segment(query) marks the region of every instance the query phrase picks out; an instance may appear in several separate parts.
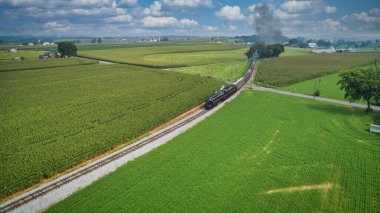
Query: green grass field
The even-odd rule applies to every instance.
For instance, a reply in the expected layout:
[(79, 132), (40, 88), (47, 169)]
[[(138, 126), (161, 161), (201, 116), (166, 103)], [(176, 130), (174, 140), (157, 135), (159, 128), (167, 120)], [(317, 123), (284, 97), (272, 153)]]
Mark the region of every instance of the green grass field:
[(356, 48), (357, 52), (380, 52), (380, 48)]
[(280, 53), (280, 57), (295, 56), (306, 55), (311, 54), (311, 51), (309, 49), (301, 48), (287, 47), (286, 45), (285, 50), (281, 55)]
[(14, 57), (19, 57), (19, 58), (23, 57), (25, 59), (38, 59), (39, 55), (43, 54), (45, 52), (41, 51), (21, 51), (23, 50), (15, 52), (0, 51), (0, 62), (2, 62), (4, 60), (13, 60)]
[(247, 91), (212, 116), (170, 142), (133, 161), (47, 210), (47, 212), (227, 212), (376, 212), (380, 207), (380, 149), (379, 136), (368, 131), (368, 124), (374, 122), (380, 123), (380, 113), (367, 114), (364, 110), (360, 110), (298, 98), (260, 92)]
[(320, 90), (322, 98), (323, 97), (333, 98), (336, 99), (345, 100), (344, 97), (344, 91), (340, 89), (340, 86), (336, 83), (341, 79), (338, 74), (334, 74), (330, 75), (324, 76), (317, 78), (298, 83), (288, 86), (280, 88), (280, 89), (297, 93), (308, 94), (313, 94), (314, 90), (314, 86), (315, 87)]
[(350, 54), (325, 54), (315, 55), (317, 54), (310, 55), (264, 59), (260, 61), (256, 77), (256, 82), (266, 85), (281, 87), (290, 85), (299, 82), (330, 74), (334, 74), (346, 69), (358, 67), (370, 64), (374, 61), (374, 59), (380, 60), (380, 53), (352, 53)]
[(0, 59), (0, 72), (8, 71), (27, 70), (45, 68), (62, 67), (69, 66), (82, 65), (97, 64), (98, 62), (94, 60), (82, 58), (62, 58), (58, 59), (33, 60), (13, 61), (1, 61)]
[(245, 56), (244, 54), (248, 49), (242, 46), (230, 45), (204, 44), (182, 45), (176, 44), (177, 45), (155, 46), (133, 47), (97, 50), (79, 51), (79, 55), (92, 58), (101, 59), (117, 62), (127, 63), (137, 65), (141, 65), (151, 67), (164, 68), (188, 66), (201, 65), (213, 63), (217, 63), (240, 60), (244, 60)]
[(173, 69), (173, 71), (197, 75), (214, 78), (225, 81), (233, 81), (241, 77), (243, 73), (247, 70), (249, 65), (249, 61), (245, 60), (241, 61), (237, 61), (222, 63), (206, 65), (195, 66), (189, 67), (185, 67), (177, 68)]
[(0, 72), (0, 148), (0, 198), (39, 181), (56, 173), (112, 148), (121, 143), (126, 143), (202, 102), (207, 96), (221, 86), (222, 82), (213, 79), (168, 71), (156, 70), (126, 65), (87, 65), (81, 66), (31, 70), (12, 72)]

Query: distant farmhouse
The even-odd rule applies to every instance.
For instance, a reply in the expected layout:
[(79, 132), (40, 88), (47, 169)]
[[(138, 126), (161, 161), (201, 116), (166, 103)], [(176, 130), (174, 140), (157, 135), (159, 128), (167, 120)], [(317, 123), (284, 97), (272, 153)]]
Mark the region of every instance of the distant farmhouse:
[(15, 52), (19, 51), (15, 48), (12, 48), (8, 49), (8, 52)]
[(39, 56), (40, 59), (50, 59), (48, 58), (52, 59), (59, 58), (61, 57), (61, 54), (56, 52), (44, 52), (44, 54)]
[(54, 45), (56, 43), (52, 42), (51, 43), (49, 42), (43, 42), (42, 45), (45, 46)]
[(308, 47), (312, 49), (317, 49), (318, 47), (319, 46), (315, 43), (308, 43)]

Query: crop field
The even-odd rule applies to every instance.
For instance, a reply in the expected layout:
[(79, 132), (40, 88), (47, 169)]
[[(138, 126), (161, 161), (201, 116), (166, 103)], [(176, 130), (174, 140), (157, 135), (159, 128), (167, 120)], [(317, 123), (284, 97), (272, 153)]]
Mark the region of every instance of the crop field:
[(285, 47), (285, 51), (281, 54), (280, 53), (280, 57), (295, 56), (306, 55), (311, 54), (311, 53), (310, 49), (300, 48), (289, 47)]
[(334, 74), (347, 69), (371, 64), (375, 59), (380, 60), (380, 53), (352, 53), (350, 54), (325, 54), (317, 55), (315, 54), (311, 55), (287, 57), (283, 57), (266, 59), (260, 61), (256, 77), (256, 82), (267, 85), (278, 87), (287, 86), (299, 82), (330, 74)]
[(87, 65), (81, 66), (31, 70), (12, 72), (0, 72), (0, 148), (0, 198), (42, 180), (96, 155), (104, 152), (122, 143), (126, 143), (178, 115), (201, 103), (207, 96), (221, 86), (222, 82), (212, 79), (198, 76), (126, 65)]
[(47, 212), (165, 212), (332, 212), (376, 212), (380, 207), (380, 149), (379, 136), (368, 131), (368, 123), (380, 122), (380, 113), (369, 113), (364, 111), (310, 100), (262, 92), (246, 91), (215, 114), (170, 142), (133, 161), (47, 210)]
[(15, 57), (17, 57), (27, 59), (38, 59), (39, 55), (43, 54), (43, 51), (20, 51), (14, 52), (0, 51), (0, 62), (2, 62), (4, 60), (11, 60)]
[(82, 65), (97, 64), (98, 62), (94, 60), (81, 58), (62, 58), (58, 59), (33, 60), (13, 61), (1, 61), (0, 59), (0, 72), (8, 71), (27, 70), (45, 68), (61, 67), (78, 65)]
[(244, 60), (245, 56), (244, 54), (247, 50), (247, 48), (242, 46), (209, 44), (180, 45), (139, 47), (120, 48), (97, 50), (79, 51), (79, 55), (91, 58), (107, 60), (116, 62), (127, 63), (137, 65), (141, 65), (149, 67), (165, 68), (189, 66), (209, 64), (212, 63), (217, 63), (240, 60)]
[(237, 61), (222, 63), (206, 65), (195, 66), (189, 67), (185, 67), (177, 68), (173, 69), (173, 71), (203, 76), (215, 78), (224, 81), (233, 81), (241, 77), (246, 70), (247, 70), (249, 65), (249, 61), (245, 60), (241, 61)]

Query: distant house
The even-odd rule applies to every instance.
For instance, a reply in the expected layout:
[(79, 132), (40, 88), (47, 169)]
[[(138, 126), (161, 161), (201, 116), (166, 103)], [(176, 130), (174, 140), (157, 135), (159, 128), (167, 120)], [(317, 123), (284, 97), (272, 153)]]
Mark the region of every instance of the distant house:
[(61, 57), (61, 54), (56, 52), (45, 52), (44, 54), (39, 56), (40, 59), (50, 59), (48, 58), (52, 59), (59, 58)]
[(19, 51), (15, 48), (12, 48), (8, 49), (8, 52), (15, 52)]
[(45, 46), (50, 45), (50, 42), (43, 42), (43, 44), (41, 45)]
[(31, 43), (28, 43), (28, 46), (33, 46), (35, 44)]
[(319, 46), (315, 43), (308, 43), (308, 47), (312, 49), (317, 49), (318, 47)]

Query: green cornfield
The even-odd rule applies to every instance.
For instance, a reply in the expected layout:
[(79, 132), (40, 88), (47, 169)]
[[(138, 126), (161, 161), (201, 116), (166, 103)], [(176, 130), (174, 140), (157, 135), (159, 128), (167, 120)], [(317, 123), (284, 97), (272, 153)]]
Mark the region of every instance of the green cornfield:
[(265, 59), (261, 60), (259, 64), (256, 76), (255, 81), (262, 84), (278, 87), (286, 86), (325, 75), (332, 74), (351, 68), (367, 65), (374, 61), (375, 59), (380, 60), (380, 53), (354, 53), (346, 54), (342, 54), (315, 54), (300, 56), (284, 57)]
[(78, 163), (102, 153), (122, 143), (126, 143), (178, 115), (201, 103), (207, 96), (221, 86), (222, 82), (212, 79), (198, 76), (126, 65), (83, 65), (79, 66), (4, 72), (0, 72), (0, 163), (0, 198), (8, 195), (67, 169)]

